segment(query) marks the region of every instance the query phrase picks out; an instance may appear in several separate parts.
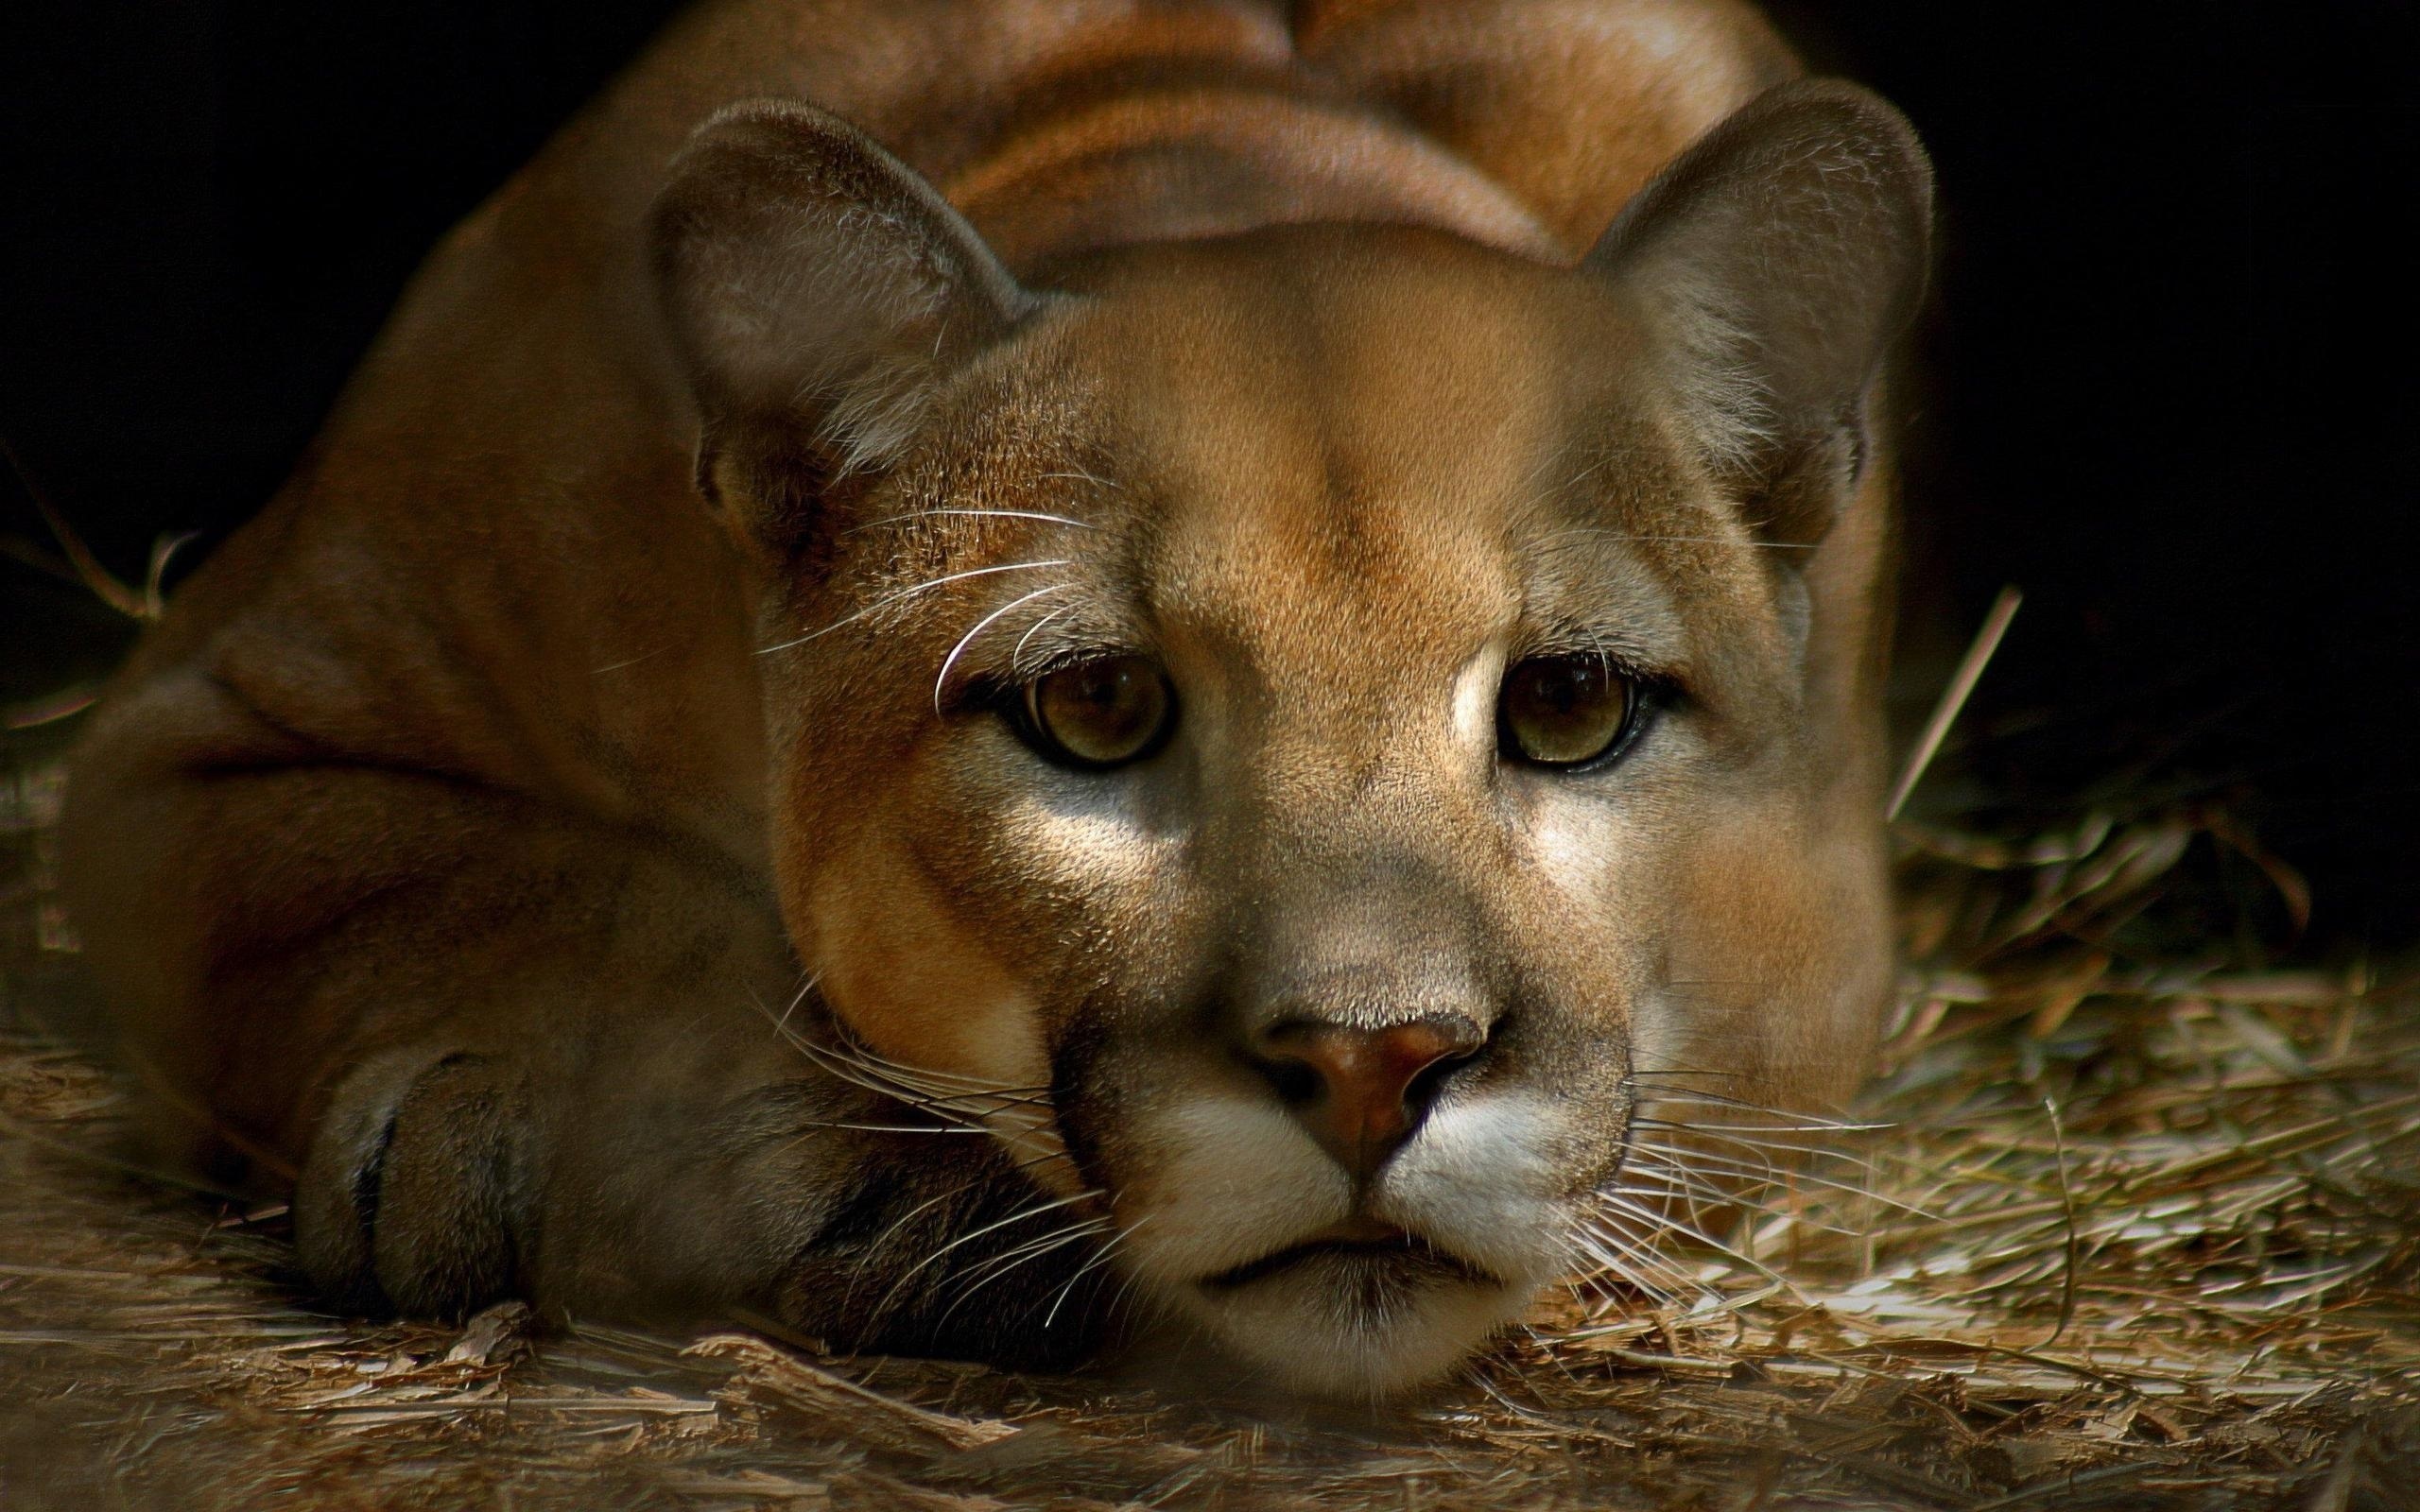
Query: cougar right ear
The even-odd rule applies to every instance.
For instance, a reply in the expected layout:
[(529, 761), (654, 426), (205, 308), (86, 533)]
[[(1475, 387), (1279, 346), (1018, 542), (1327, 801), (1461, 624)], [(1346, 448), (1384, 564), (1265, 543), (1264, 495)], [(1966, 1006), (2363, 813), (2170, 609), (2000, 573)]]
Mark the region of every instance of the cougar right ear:
[(1771, 90), (1716, 127), (1637, 194), (1591, 253), (1590, 262), (1633, 291), (1662, 351), (1690, 426), (1709, 464), (1733, 487), (1755, 527), (1772, 539), (1806, 545), (1822, 539), (1867, 452), (1866, 393), (1921, 300), (1928, 266), (1932, 190), (1930, 166), (1913, 130), (1896, 110), (1865, 90), (1835, 80), (1802, 80)]
[(697, 477), (734, 530), (780, 557), (796, 550), (812, 525), (821, 497), (837, 478), (888, 465), (916, 431), (937, 381), (970, 352), (995, 339), (1035, 304), (961, 215), (925, 180), (860, 130), (827, 112), (797, 101), (760, 100), (730, 106), (700, 127), (680, 155), (653, 213), (652, 244), (659, 300), (703, 419)]

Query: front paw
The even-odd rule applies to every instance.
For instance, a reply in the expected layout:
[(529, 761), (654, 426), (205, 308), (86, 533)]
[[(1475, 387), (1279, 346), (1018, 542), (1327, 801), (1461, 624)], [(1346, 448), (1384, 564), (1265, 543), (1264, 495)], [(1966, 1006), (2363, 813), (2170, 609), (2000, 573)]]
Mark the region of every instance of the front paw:
[(351, 1312), (429, 1317), (459, 1317), (518, 1290), (520, 1264), (515, 1237), (522, 1214), (521, 1149), (527, 1097), (523, 1077), (509, 1063), (489, 1057), (424, 1048), (384, 1052), (358, 1066), (341, 1081), (315, 1137), (295, 1194), (297, 1246), (305, 1270), (332, 1302)]

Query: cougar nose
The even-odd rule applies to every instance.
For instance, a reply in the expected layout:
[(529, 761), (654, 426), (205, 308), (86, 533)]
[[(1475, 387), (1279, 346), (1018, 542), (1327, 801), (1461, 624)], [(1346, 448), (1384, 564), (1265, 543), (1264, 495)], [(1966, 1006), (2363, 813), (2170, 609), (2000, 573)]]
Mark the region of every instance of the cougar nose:
[(1410, 1134), (1426, 1110), (1429, 1089), (1413, 1090), (1424, 1072), (1446, 1059), (1466, 1057), (1481, 1048), (1485, 1036), (1476, 1023), (1458, 1018), (1426, 1020), (1374, 1029), (1297, 1021), (1264, 1031), (1256, 1047), (1260, 1064), (1307, 1131), (1356, 1180), (1368, 1178)]

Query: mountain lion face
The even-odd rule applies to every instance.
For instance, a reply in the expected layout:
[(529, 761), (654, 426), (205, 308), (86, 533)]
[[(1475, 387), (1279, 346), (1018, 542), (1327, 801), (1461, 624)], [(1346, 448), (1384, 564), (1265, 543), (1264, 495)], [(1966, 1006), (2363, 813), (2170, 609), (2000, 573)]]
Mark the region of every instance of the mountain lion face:
[(1883, 465), (1868, 395), (1922, 281), (1927, 198), (1922, 156), (1888, 108), (1841, 86), (1791, 86), (1749, 108), (1664, 174), (1578, 266), (1558, 266), (1409, 228), (1305, 227), (1087, 256), (1018, 284), (931, 189), (852, 129), (803, 106), (741, 107), (700, 133), (657, 215), (660, 283), (705, 421), (700, 477), (749, 553), (757, 583), (780, 896), (793, 940), (840, 1022), (950, 1116), (991, 1126), (1156, 1312), (1297, 1389), (1372, 1394), (1438, 1374), (1545, 1283), (1637, 1240), (1669, 1155), (1648, 1151), (1656, 1106), (1695, 1091), (1766, 1107), (1822, 1107), (1854, 1087), (1887, 978), (1873, 689)]

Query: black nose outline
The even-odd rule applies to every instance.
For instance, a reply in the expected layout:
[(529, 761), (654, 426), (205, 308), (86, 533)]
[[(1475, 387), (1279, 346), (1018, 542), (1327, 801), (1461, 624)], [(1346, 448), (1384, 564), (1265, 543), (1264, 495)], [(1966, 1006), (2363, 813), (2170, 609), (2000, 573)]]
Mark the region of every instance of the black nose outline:
[(1303, 1019), (1288, 1020), (1255, 1035), (1252, 1059), (1308, 1134), (1358, 1183), (1367, 1182), (1422, 1125), (1444, 1073), (1476, 1057), (1488, 1046), (1488, 1031), (1467, 1017), (1447, 1014), (1372, 1026)]

